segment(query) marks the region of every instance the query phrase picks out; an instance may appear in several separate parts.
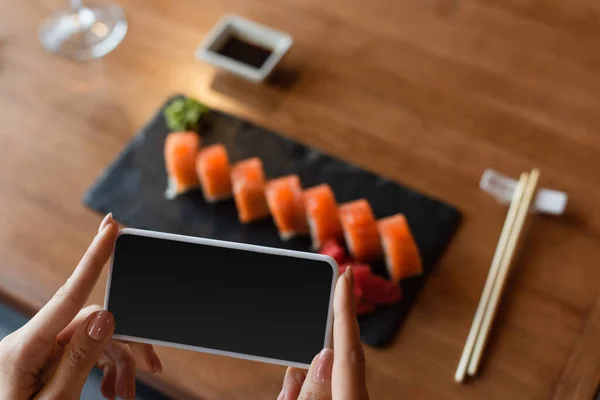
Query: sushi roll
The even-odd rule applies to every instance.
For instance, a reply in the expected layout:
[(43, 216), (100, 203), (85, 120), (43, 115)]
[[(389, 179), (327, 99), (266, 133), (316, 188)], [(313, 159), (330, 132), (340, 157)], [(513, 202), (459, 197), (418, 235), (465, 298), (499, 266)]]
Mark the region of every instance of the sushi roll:
[(407, 221), (403, 214), (397, 214), (392, 216), (382, 219), (377, 222), (377, 227), (382, 241), (388, 273), (391, 279), (396, 282), (408, 277), (421, 274), (423, 270), (421, 257), (417, 246)]
[(259, 158), (255, 157), (237, 163), (232, 167), (231, 174), (231, 180), (234, 198), (240, 221), (246, 223), (269, 216), (269, 210), (265, 195), (265, 190), (266, 182), (262, 162)]
[(308, 229), (302, 196), (302, 189), (299, 177), (296, 175), (289, 175), (271, 181), (267, 183), (265, 194), (269, 208), (279, 232), (280, 236), (283, 240), (287, 240), (297, 235), (308, 233)]
[(372, 210), (368, 202), (364, 198), (341, 205), (339, 208), (339, 216), (348, 248), (352, 256), (359, 261), (367, 261), (377, 259), (381, 254), (381, 247), (375, 218)]
[(331, 188), (328, 184), (322, 184), (306, 190), (303, 194), (303, 200), (312, 241), (313, 250), (320, 249), (327, 241), (340, 239), (343, 235), (338, 213), (338, 206), (333, 192)]
[(232, 196), (231, 169), (227, 152), (224, 146), (220, 144), (216, 144), (204, 148), (199, 152), (196, 158), (196, 169), (202, 189), (205, 200), (211, 203), (226, 199)]
[(196, 172), (195, 163), (196, 157), (200, 144), (200, 139), (199, 135), (193, 132), (175, 132), (169, 134), (165, 140), (164, 155), (168, 179), (168, 186), (165, 195), (168, 198), (172, 198), (191, 189), (196, 188), (199, 184), (199, 180)]

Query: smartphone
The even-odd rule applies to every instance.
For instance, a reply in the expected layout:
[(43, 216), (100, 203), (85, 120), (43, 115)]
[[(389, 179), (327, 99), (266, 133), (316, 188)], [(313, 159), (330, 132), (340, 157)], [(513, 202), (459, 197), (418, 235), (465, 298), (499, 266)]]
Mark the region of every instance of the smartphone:
[(114, 314), (116, 326), (113, 338), (160, 345), (303, 368), (308, 368), (313, 358), (322, 348), (331, 346), (333, 292), (338, 273), (337, 264), (331, 257), (317, 254), (134, 229), (123, 229), (117, 238), (112, 257), (105, 298), (105, 308)]

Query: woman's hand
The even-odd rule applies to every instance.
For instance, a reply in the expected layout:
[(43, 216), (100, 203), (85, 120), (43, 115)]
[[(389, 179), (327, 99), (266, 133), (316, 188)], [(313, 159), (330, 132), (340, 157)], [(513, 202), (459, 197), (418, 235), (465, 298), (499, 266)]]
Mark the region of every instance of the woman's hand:
[(341, 276), (337, 283), (334, 296), (334, 326), (333, 331), (335, 351), (327, 348), (322, 350), (313, 360), (308, 372), (290, 366), (286, 372), (282, 390), (277, 400), (368, 400), (365, 373), (365, 361), (364, 354), (360, 340), (359, 329), (355, 311), (355, 301), (353, 293), (354, 285), (354, 276), (351, 268), (347, 268), (346, 273)]
[(102, 222), (97, 235), (72, 275), (47, 304), (24, 326), (0, 342), (0, 399), (79, 399), (84, 384), (93, 366), (97, 365), (104, 373), (101, 391), (106, 398), (112, 399), (118, 396), (127, 399), (135, 399), (135, 376), (136, 366), (149, 372), (159, 372), (163, 368), (151, 345), (119, 342), (111, 339), (115, 324), (112, 314), (98, 306), (90, 306), (82, 309), (98, 279), (103, 267), (109, 258), (118, 232), (118, 227), (109, 213)]

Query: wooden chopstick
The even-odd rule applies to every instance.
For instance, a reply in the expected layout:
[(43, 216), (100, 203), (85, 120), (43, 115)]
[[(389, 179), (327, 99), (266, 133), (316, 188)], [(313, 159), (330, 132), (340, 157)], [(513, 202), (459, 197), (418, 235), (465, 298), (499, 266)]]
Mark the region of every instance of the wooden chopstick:
[(517, 214), (528, 180), (529, 174), (524, 172), (521, 175), (514, 192), (496, 250), (486, 281), (478, 307), (457, 368), (455, 375), (455, 382), (461, 382), (464, 380), (466, 373), (481, 326), (488, 303), (495, 283), (506, 246), (515, 221)]
[(514, 258), (519, 241), (522, 235), (524, 225), (533, 200), (535, 196), (536, 188), (540, 174), (538, 169), (533, 169), (530, 173), (522, 200), (520, 203), (514, 224), (508, 240), (507, 246), (502, 258), (497, 278), (492, 291), (490, 299), (485, 311), (482, 323), (469, 364), (467, 372), (471, 376), (476, 374), (480, 363), (484, 348), (487, 342), (492, 323), (496, 315), (499, 303), (506, 284), (512, 262)]

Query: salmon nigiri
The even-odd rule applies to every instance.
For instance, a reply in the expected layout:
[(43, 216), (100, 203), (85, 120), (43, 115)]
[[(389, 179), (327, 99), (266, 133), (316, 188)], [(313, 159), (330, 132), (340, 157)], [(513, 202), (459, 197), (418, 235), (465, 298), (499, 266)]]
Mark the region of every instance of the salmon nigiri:
[(279, 232), (280, 236), (283, 240), (287, 240), (296, 235), (307, 233), (308, 229), (302, 196), (302, 189), (299, 177), (296, 175), (289, 175), (271, 181), (267, 183), (265, 194), (269, 208)]
[(341, 205), (339, 208), (339, 215), (347, 245), (350, 252), (356, 260), (363, 261), (372, 260), (378, 258), (381, 254), (381, 247), (375, 218), (372, 210), (368, 202), (364, 198)]
[(200, 143), (200, 139), (199, 135), (193, 132), (176, 132), (168, 134), (165, 141), (164, 155), (168, 179), (168, 187), (165, 194), (168, 199), (198, 186), (199, 182), (195, 166), (195, 161)]
[(342, 227), (339, 219), (337, 203), (333, 192), (331, 188), (328, 184), (322, 184), (306, 190), (303, 194), (303, 200), (311, 236), (313, 249), (319, 249), (328, 241), (334, 241), (342, 237)]
[(202, 188), (203, 193), (206, 201), (211, 203), (231, 197), (232, 193), (231, 176), (230, 178), (231, 169), (227, 152), (224, 146), (220, 144), (216, 144), (204, 148), (199, 152), (196, 158), (196, 169)]
[(240, 221), (246, 223), (265, 217), (269, 215), (269, 210), (265, 196), (265, 188), (266, 182), (262, 162), (259, 158), (255, 157), (237, 163), (232, 167), (231, 174), (231, 179), (234, 197)]
[(388, 273), (393, 281), (397, 281), (412, 276), (422, 274), (422, 263), (419, 251), (407, 221), (403, 214), (397, 214), (377, 221), (377, 226), (383, 245)]

